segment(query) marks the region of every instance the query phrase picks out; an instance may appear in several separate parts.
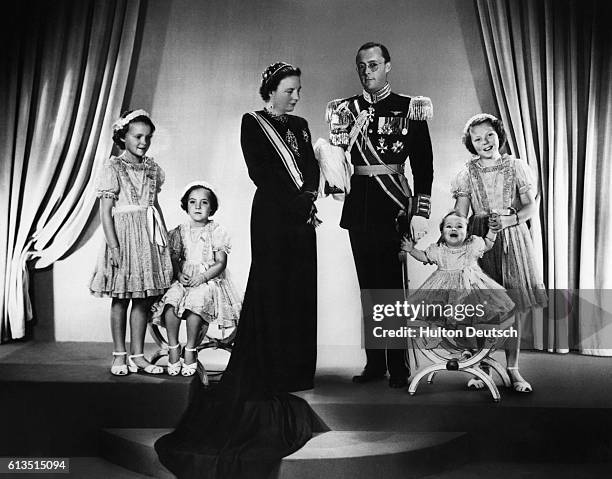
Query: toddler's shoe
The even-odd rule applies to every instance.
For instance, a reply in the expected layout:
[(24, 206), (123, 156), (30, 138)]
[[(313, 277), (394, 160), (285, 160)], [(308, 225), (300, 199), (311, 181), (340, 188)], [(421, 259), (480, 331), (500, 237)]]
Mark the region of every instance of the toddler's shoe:
[[(170, 363), (169, 357), (168, 356), (168, 361), (167, 372), (169, 376), (178, 376), (181, 372), (182, 366), (182, 362), (180, 358), (180, 349), (179, 350), (179, 359), (178, 361), (174, 363)], [(168, 346), (168, 350), (173, 350), (179, 348), (180, 348), (180, 343), (176, 345), (172, 346)]]

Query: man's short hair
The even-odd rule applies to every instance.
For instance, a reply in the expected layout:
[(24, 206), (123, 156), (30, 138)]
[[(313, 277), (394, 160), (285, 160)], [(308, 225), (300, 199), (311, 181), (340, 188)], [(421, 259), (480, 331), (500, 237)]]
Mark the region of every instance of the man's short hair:
[(357, 61), (359, 52), (365, 50), (378, 47), (380, 49), (385, 62), (389, 62), (390, 60), (390, 55), (388, 49), (383, 44), (375, 42), (368, 42), (364, 44), (358, 49), (356, 57), (356, 61)]

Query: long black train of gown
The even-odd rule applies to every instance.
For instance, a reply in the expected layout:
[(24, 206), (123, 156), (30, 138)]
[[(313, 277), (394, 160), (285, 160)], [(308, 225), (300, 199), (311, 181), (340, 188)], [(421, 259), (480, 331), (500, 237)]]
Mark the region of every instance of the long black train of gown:
[(266, 478), (283, 457), (297, 451), (317, 432), (327, 430), (306, 401), (288, 392), (312, 389), (316, 363), (316, 240), (314, 227), (306, 223), (311, 204), (302, 191), (317, 191), (320, 173), (312, 149), (308, 127), (304, 119), (291, 115), (277, 120), (263, 112), (257, 112), (265, 116), (280, 134), (296, 141), (299, 154), (295, 157), (304, 179), (303, 189), (298, 190), (262, 129), (250, 114), (243, 115), (241, 131), (241, 145), (250, 176), (257, 188), (253, 201), (251, 219), (251, 239), (252, 261), (235, 344), (228, 366), (221, 381), (216, 387), (204, 388), (196, 378), (192, 381), (189, 405), (175, 431), (159, 439), (154, 445), (162, 463), (181, 479), (192, 478)]

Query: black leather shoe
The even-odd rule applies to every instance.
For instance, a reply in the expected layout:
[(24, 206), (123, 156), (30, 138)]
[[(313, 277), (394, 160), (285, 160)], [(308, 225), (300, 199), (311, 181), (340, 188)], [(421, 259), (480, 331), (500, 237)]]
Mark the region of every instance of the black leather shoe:
[(404, 376), (399, 376), (397, 377), (390, 377), (389, 382), (389, 387), (397, 389), (398, 388), (403, 388), (408, 386), (408, 382), (406, 377)]
[(381, 380), (386, 377), (386, 373), (372, 373), (365, 370), (359, 375), (357, 375), (352, 378), (353, 383), (361, 384), (369, 382)]

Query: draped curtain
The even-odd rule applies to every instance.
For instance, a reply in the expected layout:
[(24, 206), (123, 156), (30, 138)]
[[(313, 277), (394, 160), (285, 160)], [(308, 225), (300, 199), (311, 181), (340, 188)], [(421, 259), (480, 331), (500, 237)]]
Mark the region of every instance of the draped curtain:
[(33, 317), (28, 289), (28, 269), (47, 267), (67, 252), (83, 231), (94, 207), (93, 173), (112, 149), (111, 122), (119, 115), (124, 99), (135, 43), (141, 5), (140, 0), (58, 0), (54, 1), (20, 1), (4, 8), (3, 52), (0, 56), (0, 201), (0, 272), (2, 291), (0, 298), (0, 337), (2, 341), (24, 337), (26, 322)]
[(551, 304), (544, 313), (533, 320), (534, 348), (563, 352), (574, 349), (586, 354), (612, 355), (611, 299), (612, 279), (609, 263), (612, 256), (611, 222), (612, 218), (612, 60), (612, 8), (608, 0), (475, 0), (483, 41), (498, 108), (509, 133), (509, 142), (514, 153), (526, 160), (538, 172), (541, 195), (541, 216), (533, 220), (532, 231), (543, 262), (544, 278), (551, 293)]

